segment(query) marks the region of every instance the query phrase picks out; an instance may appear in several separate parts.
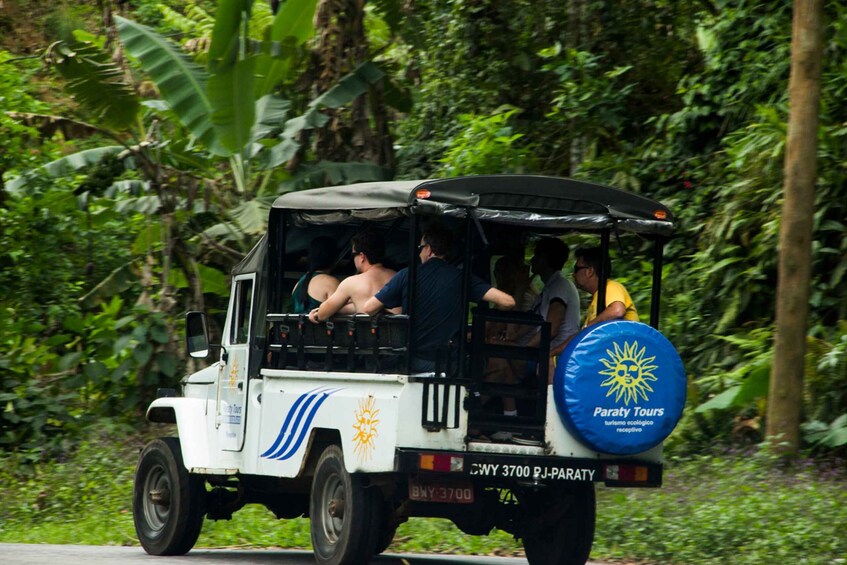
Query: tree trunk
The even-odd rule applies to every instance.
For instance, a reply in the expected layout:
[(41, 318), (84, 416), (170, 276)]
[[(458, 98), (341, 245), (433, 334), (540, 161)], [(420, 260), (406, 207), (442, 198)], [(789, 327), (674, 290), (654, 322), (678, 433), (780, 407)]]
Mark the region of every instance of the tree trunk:
[[(578, 50), (585, 48), (584, 42), (587, 37), (587, 20), (586, 7), (583, 0), (569, 0), (567, 6), (568, 22), (567, 27), (566, 48)], [(576, 120), (570, 120), (570, 137), (568, 176), (574, 176), (585, 157), (587, 147), (587, 140), (585, 135), (578, 131)]]
[[(316, 159), (342, 162), (353, 161), (370, 161), (393, 171), (394, 161), (393, 141), (388, 130), (387, 110), (382, 95), (382, 87), (376, 84), (369, 92), (355, 100), (349, 108), (323, 109), (331, 120), (323, 127), (315, 130), (312, 135), (313, 149)], [(317, 45), (314, 53), (317, 72), (313, 86), (316, 97), (337, 84), (340, 79), (369, 57), (369, 45), (365, 34), (364, 21), (365, 0), (320, 0), (317, 5), (315, 19), (317, 38)]]
[(802, 402), (804, 361), (810, 286), (811, 254), (821, 78), (823, 0), (795, 0), (794, 6), (789, 93), (790, 110), (784, 170), (784, 198), (780, 231), (774, 360), (771, 375), (767, 416), (767, 436), (779, 452), (787, 455), (795, 453), (799, 445), (799, 427)]

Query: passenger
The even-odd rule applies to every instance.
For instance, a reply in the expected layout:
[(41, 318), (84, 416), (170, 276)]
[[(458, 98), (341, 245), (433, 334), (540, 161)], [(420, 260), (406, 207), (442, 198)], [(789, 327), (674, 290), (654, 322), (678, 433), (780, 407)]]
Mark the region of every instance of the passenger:
[(532, 286), (530, 268), (525, 262), (521, 251), (521, 255), (515, 254), (504, 255), (495, 262), (494, 275), (499, 289), (514, 296), (517, 302), (515, 309), (519, 311), (527, 311), (531, 309), (538, 295)]
[(356, 234), (352, 239), (352, 259), (358, 274), (344, 279), (338, 286), (334, 293), (330, 296), (317, 308), (312, 309), (308, 318), (315, 323), (326, 320), (339, 312), (347, 314), (363, 312), (365, 303), (379, 291), (396, 274), (394, 270), (384, 267), (382, 263), (384, 258), (385, 250), (385, 240), (374, 231), (369, 230)]
[[(550, 237), (540, 239), (535, 245), (534, 253), (530, 261), (532, 273), (539, 276), (544, 282), (542, 293), (535, 300), (531, 310), (550, 324), (550, 355), (560, 345), (568, 340), (579, 331), (580, 307), (578, 293), (573, 283), (562, 275), (561, 271), (569, 256), (569, 247), (559, 239)], [(487, 367), (484, 379), (489, 382), (497, 382), (507, 384), (517, 384), (530, 370), (535, 374), (535, 365), (516, 362), (511, 363), (501, 358), (492, 358)], [(506, 342), (528, 347), (539, 347), (541, 338), (540, 328), (536, 327)], [(517, 408), (513, 398), (503, 397), (503, 414), (509, 416), (517, 416)], [(500, 440), (509, 439), (509, 433), (497, 432), (491, 439)], [(550, 382), (553, 372), (553, 359), (546, 379)]]
[(308, 256), (309, 262), (309, 269), (299, 280), (292, 291), (293, 313), (307, 313), (321, 304), (335, 291), (340, 281), (329, 273), (337, 256), (337, 249), (333, 238), (326, 236), (319, 236), (311, 242)]
[[(523, 252), (521, 249), (518, 253), (510, 253), (499, 258), (496, 262), (494, 268), (494, 276), (498, 288), (514, 297), (516, 301), (515, 311), (524, 312), (530, 311), (538, 295), (532, 287), (529, 267), (525, 264), (522, 256)], [(519, 334), (522, 325), (514, 324), (491, 324), (491, 327), (487, 328), (487, 334), (491, 340), (496, 339), (508, 341), (514, 340)]]
[[(462, 308), (462, 271), (444, 260), (451, 252), (452, 240), (451, 233), (443, 228), (433, 227), (423, 232), (418, 248), (421, 264), (416, 273), (416, 287), (414, 291), (414, 308), (411, 321), (413, 333), (416, 337), (416, 355), (412, 362), (412, 371), (417, 372), (429, 372), (434, 371), (438, 352), (447, 350), (448, 342), (456, 342), (464, 315)], [(385, 308), (403, 307), (404, 312), (408, 312), (408, 269), (401, 269), (379, 292), (365, 303), (364, 312), (373, 315)], [(508, 309), (513, 308), (515, 304), (514, 298), (472, 275), (469, 300), (473, 302), (494, 302), (497, 306)]]
[[(626, 288), (620, 283), (611, 279), (611, 262), (606, 258), (605, 271), (607, 275), (606, 295), (605, 297), (606, 307), (597, 314), (597, 306), (600, 268), (602, 260), (602, 252), (599, 246), (576, 250), (576, 261), (573, 272), (573, 278), (577, 286), (582, 290), (592, 294), (592, 300), (589, 306), (583, 328), (605, 321), (620, 319), (639, 321), (639, 317), (635, 306)], [(553, 355), (557, 357), (565, 348), (570, 340), (570, 338), (553, 350)]]
[(592, 301), (589, 305), (584, 328), (605, 321), (619, 319), (638, 321), (639, 317), (634, 304), (626, 288), (620, 283), (611, 279), (612, 274), (610, 260), (606, 259), (605, 270), (607, 277), (606, 293), (605, 297), (606, 307), (597, 313), (597, 304), (600, 270), (602, 258), (602, 253), (600, 247), (593, 247), (576, 251), (576, 262), (573, 274), (573, 278), (579, 288), (592, 294)]

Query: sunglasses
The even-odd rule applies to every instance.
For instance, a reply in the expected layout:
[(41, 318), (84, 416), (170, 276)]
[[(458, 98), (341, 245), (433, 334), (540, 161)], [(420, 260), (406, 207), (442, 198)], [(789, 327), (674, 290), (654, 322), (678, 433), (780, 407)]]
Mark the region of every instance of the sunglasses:
[(428, 242), (417, 246), (418, 252), (422, 251), (425, 247), (429, 246)]

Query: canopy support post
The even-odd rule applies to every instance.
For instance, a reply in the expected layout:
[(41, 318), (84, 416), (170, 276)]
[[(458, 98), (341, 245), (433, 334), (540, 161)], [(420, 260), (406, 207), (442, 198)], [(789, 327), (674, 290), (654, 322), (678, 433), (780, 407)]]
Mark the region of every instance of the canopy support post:
[(655, 241), (654, 248), (651, 299), (650, 324), (654, 329), (659, 330), (659, 324), (662, 274), (663, 266), (663, 258), (664, 238), (658, 237)]
[(606, 307), (606, 292), (607, 282), (610, 275), (606, 268), (609, 263), (610, 231), (604, 229), (601, 233), (601, 258), (600, 271), (598, 275), (599, 280), (598, 284), (596, 310), (596, 315), (599, 315)]

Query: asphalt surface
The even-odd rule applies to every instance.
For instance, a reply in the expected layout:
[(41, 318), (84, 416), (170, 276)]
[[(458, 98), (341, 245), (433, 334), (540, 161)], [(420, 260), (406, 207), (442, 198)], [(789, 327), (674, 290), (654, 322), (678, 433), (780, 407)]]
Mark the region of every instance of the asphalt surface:
[[(0, 564), (5, 565), (188, 565), (196, 564), (231, 565), (314, 565), (314, 557), (310, 551), (251, 549), (194, 549), (184, 556), (172, 557), (149, 556), (139, 547), (27, 544), (0, 544)], [(521, 558), (396, 554), (386, 554), (374, 558), (372, 563), (378, 565), (456, 565), (460, 564), (477, 565), (526, 565), (527, 561)]]

